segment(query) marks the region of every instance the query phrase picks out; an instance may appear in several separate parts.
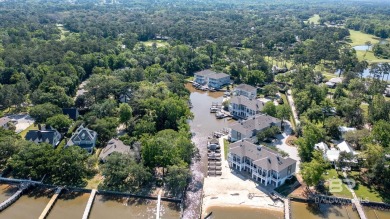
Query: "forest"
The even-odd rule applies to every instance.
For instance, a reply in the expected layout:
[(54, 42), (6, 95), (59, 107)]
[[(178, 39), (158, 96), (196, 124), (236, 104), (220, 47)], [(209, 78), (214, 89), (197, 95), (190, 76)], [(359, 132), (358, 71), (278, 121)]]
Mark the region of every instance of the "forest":
[[(353, 136), (356, 146), (374, 154), (369, 154), (366, 166), (368, 170), (366, 179), (384, 190), (390, 186), (389, 170), (385, 175), (380, 174), (387, 162), (373, 162), (374, 158), (384, 160), (385, 151), (389, 152), (388, 137), (390, 130), (386, 122), (390, 121), (390, 104), (382, 94), (388, 85), (384, 75), (389, 75), (389, 64), (374, 64), (359, 59), (350, 44), (350, 28), (385, 39), (390, 35), (389, 11), (390, 3), (381, 1), (313, 1), (301, 0), (292, 2), (287, 0), (271, 2), (263, 0), (250, 1), (170, 0), (154, 1), (150, 0), (118, 1), (116, 5), (109, 1), (87, 0), (64, 1), (54, 0), (17, 0), (0, 2), (0, 114), (27, 112), (40, 124), (50, 124), (68, 133), (76, 125), (59, 115), (61, 108), (77, 107), (82, 115), (77, 124), (83, 123), (98, 133), (98, 148), (102, 147), (112, 138), (117, 136), (116, 128), (123, 125), (126, 133), (121, 139), (128, 144), (141, 143), (141, 159), (137, 160), (124, 155), (111, 156), (105, 164), (98, 164), (97, 160), (80, 152), (66, 149), (67, 153), (57, 152), (64, 149), (33, 145), (4, 130), (0, 132), (1, 168), (14, 177), (40, 179), (48, 173), (46, 180), (52, 183), (85, 186), (88, 179), (98, 173), (105, 175), (101, 188), (122, 191), (139, 191), (151, 181), (160, 181), (155, 170), (160, 169), (164, 181), (173, 194), (178, 194), (183, 190), (190, 176), (189, 165), (195, 152), (187, 120), (193, 117), (187, 105), (189, 91), (184, 88), (185, 79), (192, 77), (194, 72), (208, 68), (229, 74), (235, 83), (245, 83), (260, 87), (265, 85), (275, 88), (275, 82), (290, 84), (299, 114), (305, 121), (296, 130), (302, 160), (309, 165), (314, 155), (311, 148), (314, 141), (325, 140), (339, 135), (334, 127), (344, 124), (364, 130), (368, 127), (374, 131), (363, 141), (360, 132)], [(332, 90), (318, 84), (328, 81), (337, 69), (344, 78), (343, 83)], [(60, 159), (68, 160), (72, 165), (66, 168), (79, 170), (75, 180), (72, 174), (57, 175)], [(374, 45), (373, 51), (375, 55), (385, 59), (389, 58), (389, 43), (383, 45)], [(285, 74), (275, 76), (272, 70), (273, 64), (295, 70)], [(325, 117), (323, 111), (334, 107), (338, 114)], [(86, 82), (84, 94), (76, 95), (81, 82)], [(320, 16), (319, 23), (307, 22), (315, 13)], [(370, 78), (363, 78), (362, 71), (371, 66)], [(123, 95), (130, 95), (130, 100), (123, 104), (120, 100)], [(43, 156), (46, 160), (26, 161)], [(49, 164), (43, 169), (39, 169), (43, 163)], [(280, 90), (290, 89), (283, 86)]]

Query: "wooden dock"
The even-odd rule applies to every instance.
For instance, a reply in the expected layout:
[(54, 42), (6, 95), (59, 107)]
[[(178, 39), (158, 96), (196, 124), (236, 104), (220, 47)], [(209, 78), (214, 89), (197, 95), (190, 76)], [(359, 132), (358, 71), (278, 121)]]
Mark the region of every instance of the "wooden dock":
[(88, 219), (90, 212), (90, 211), (92, 207), (93, 203), (97, 190), (95, 189), (93, 189), (91, 193), (88, 201), (84, 212), (83, 215), (82, 219)]
[(157, 206), (156, 215), (156, 219), (160, 219), (160, 213), (161, 199), (161, 191), (160, 189), (158, 196)]
[(18, 191), (16, 192), (10, 197), (6, 200), (1, 203), (0, 206), (0, 212), (4, 210), (15, 202), (22, 196), (24, 191), (28, 189), (32, 184), (30, 183), (22, 183)]
[(284, 218), (286, 219), (290, 219), (290, 200), (289, 198), (285, 198), (284, 201)]
[(48, 204), (47, 204), (45, 208), (39, 217), (39, 219), (45, 219), (48, 215), (50, 211), (54, 205), (63, 188), (61, 187), (57, 188), (57, 189), (55, 193), (52, 197)]

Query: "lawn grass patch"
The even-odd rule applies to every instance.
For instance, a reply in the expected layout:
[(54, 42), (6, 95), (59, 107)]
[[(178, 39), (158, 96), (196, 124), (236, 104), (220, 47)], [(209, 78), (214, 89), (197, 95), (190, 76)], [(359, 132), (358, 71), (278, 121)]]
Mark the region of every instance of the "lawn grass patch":
[(151, 46), (155, 43), (157, 47), (165, 47), (169, 46), (169, 43), (165, 41), (159, 40), (150, 40), (142, 43), (146, 46)]
[(227, 160), (229, 148), (229, 143), (227, 139), (224, 139), (223, 143), (224, 141), (224, 156), (225, 160)]
[(355, 192), (356, 195), (363, 200), (367, 200), (377, 202), (383, 202), (383, 200), (379, 192), (374, 189), (376, 188), (371, 187), (360, 180), (359, 173), (360, 172), (353, 171), (349, 173), (348, 172), (348, 177), (354, 179), (356, 183), (355, 187), (353, 188)]
[(318, 24), (316, 25), (320, 24), (319, 20), (320, 22), (320, 15), (318, 14), (314, 14), (313, 16), (308, 19), (309, 20), (305, 22), (308, 23), (306, 22), (316, 24)]
[(326, 187), (329, 193), (330, 194), (337, 197), (350, 198), (354, 197), (352, 195), (352, 194), (345, 183), (342, 183), (342, 190), (339, 192), (329, 192), (329, 181), (331, 180), (338, 179), (343, 180), (344, 178), (340, 173), (339, 175), (335, 169), (329, 169), (328, 171), (327, 169), (327, 174), (324, 174), (323, 177), (326, 182)]
[(379, 39), (373, 35), (367, 34), (360, 31), (351, 30), (350, 28), (349, 33), (350, 31), (350, 37), (349, 37), (352, 42), (349, 44), (352, 46), (356, 46), (365, 45), (366, 42), (369, 41), (373, 44), (375, 44), (379, 42)]

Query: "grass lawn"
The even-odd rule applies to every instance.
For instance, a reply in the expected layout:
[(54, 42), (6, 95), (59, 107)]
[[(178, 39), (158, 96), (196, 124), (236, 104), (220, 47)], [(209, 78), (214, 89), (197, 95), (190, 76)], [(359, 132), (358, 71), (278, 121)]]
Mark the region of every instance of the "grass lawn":
[[(346, 184), (343, 183), (342, 186), (343, 190), (342, 188), (341, 192), (336, 192), (330, 193), (333, 195), (337, 197), (352, 198), (352, 195), (348, 188)], [(323, 176), (326, 181), (333, 179), (343, 179), (345, 178), (341, 175), (339, 175), (335, 169), (330, 169), (326, 172), (329, 174), (324, 174)], [(328, 188), (329, 186), (328, 181), (327, 183), (326, 182)]]
[(359, 173), (355, 171), (353, 171), (348, 174), (348, 177), (352, 178), (356, 180), (356, 185), (354, 189), (356, 195), (364, 200), (367, 199), (370, 201), (379, 202), (383, 202), (383, 200), (379, 193), (373, 188), (368, 187), (368, 186), (363, 184), (359, 179)]
[(366, 118), (368, 117), (368, 109), (369, 105), (367, 104), (363, 104), (363, 102), (360, 106), (360, 107), (363, 111), (365, 119)]
[(227, 139), (224, 139), (224, 156), (225, 160), (227, 160), (229, 147), (229, 143)]
[[(290, 118), (290, 122), (292, 126), (293, 130), (297, 129), (296, 128), (295, 119), (294, 120), (293, 115), (291, 115)], [(281, 98), (283, 99), (284, 104), (289, 104), (289, 103), (285, 94), (281, 94)], [(290, 109), (291, 111), (291, 108)]]
[(282, 61), (281, 60), (279, 61), (275, 59), (273, 58), (275, 57), (264, 56), (264, 59), (267, 61), (272, 65), (277, 65), (279, 67), (285, 67), (281, 65), (285, 63), (288, 69), (290, 69), (293, 64), (292, 61), (288, 60)]
[(90, 189), (97, 189), (99, 185), (103, 180), (102, 181), (102, 176), (100, 174), (96, 174), (94, 177), (88, 180), (87, 181), (88, 184), (87, 185), (85, 188)]
[(372, 51), (356, 51), (356, 54), (359, 61), (365, 60), (370, 63), (377, 63), (390, 62), (390, 59), (381, 59), (376, 57)]
[(156, 42), (156, 46), (159, 47), (164, 47), (169, 46), (169, 43), (165, 41), (159, 40), (150, 40), (143, 43), (145, 44), (143, 45), (148, 46), (152, 46), (154, 42), (155, 44)]
[(66, 35), (70, 33), (69, 31), (64, 28), (62, 24), (56, 24), (57, 28), (61, 31), (60, 40), (64, 40), (66, 37)]
[(26, 129), (19, 133), (19, 134), (22, 138), (26, 138), (25, 137), (29, 130), (38, 130), (38, 125), (33, 124), (31, 125)]
[(360, 31), (351, 30), (351, 29), (349, 30), (350, 34), (350, 40), (353, 41), (349, 44), (352, 46), (366, 45), (364, 44), (368, 41), (369, 41), (373, 44), (375, 44), (379, 42), (379, 39), (373, 35), (367, 34)]
[(308, 19), (309, 20), (304, 23), (308, 23), (309, 21), (309, 23), (320, 24), (319, 22), (320, 18), (321, 17), (317, 14), (314, 14), (313, 16)]

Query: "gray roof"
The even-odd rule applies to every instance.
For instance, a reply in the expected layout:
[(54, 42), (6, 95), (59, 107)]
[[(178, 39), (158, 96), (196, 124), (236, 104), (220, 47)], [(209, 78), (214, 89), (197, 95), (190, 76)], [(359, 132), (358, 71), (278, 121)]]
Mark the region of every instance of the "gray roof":
[(52, 129), (48, 130), (29, 130), (25, 137), (26, 140), (31, 141), (37, 143), (39, 143), (43, 142), (48, 143), (54, 146), (58, 145), (61, 138), (61, 134), (55, 129)]
[(229, 145), (229, 152), (237, 155), (241, 157), (245, 156), (253, 160), (254, 164), (264, 169), (271, 170), (280, 171), (286, 168), (291, 165), (296, 165), (296, 160), (289, 158), (284, 158), (277, 152), (271, 149), (264, 146), (260, 146), (244, 140), (241, 140), (236, 142)]
[(114, 152), (116, 152), (124, 154), (129, 154), (131, 153), (131, 149), (129, 145), (125, 145), (121, 140), (116, 139), (112, 139), (108, 142), (107, 146), (103, 148), (99, 156), (100, 159), (105, 160), (107, 156), (108, 156)]
[[(82, 124), (75, 132), (67, 143), (67, 146), (77, 145), (83, 148), (88, 148), (93, 147), (97, 137), (97, 133), (94, 131), (84, 127)], [(79, 142), (84, 142), (82, 143), (77, 143)]]
[(334, 83), (336, 84), (341, 83), (342, 83), (342, 78), (336, 77), (337, 78), (332, 78), (328, 81)]
[(238, 89), (243, 90), (249, 92), (254, 91), (252, 90), (257, 90), (257, 88), (247, 84), (241, 84), (235, 87), (235, 89)]
[(0, 125), (1, 127), (5, 125), (12, 120), (8, 117), (1, 117), (0, 120)]
[(244, 96), (233, 96), (230, 101), (232, 103), (246, 106), (248, 108), (253, 110), (260, 111), (263, 109), (264, 105), (265, 104), (261, 101), (256, 99), (249, 99), (248, 97)]
[(210, 78), (215, 79), (219, 79), (227, 77), (231, 78), (230, 77), (228, 74), (222, 73), (215, 73), (207, 76)]
[(210, 74), (215, 74), (217, 73), (208, 69), (206, 70), (205, 70), (194, 73), (194, 75), (205, 76), (212, 75)]
[(238, 121), (231, 124), (230, 127), (233, 130), (235, 130), (241, 133), (243, 133), (247, 134), (253, 131), (254, 130), (261, 130), (270, 126), (271, 126), (272, 123), (276, 124), (281, 122), (280, 120), (271, 116), (260, 114), (261, 115), (257, 115), (250, 117), (246, 120)]

